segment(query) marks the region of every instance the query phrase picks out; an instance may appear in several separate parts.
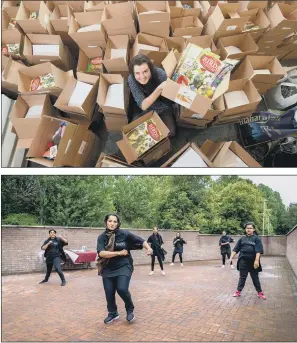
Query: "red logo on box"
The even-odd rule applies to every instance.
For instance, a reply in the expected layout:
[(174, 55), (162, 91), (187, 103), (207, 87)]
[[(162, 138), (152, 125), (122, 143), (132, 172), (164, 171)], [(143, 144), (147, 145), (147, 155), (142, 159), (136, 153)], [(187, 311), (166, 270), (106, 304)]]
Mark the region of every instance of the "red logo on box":
[(2, 54), (8, 54), (8, 48), (5, 44), (3, 47), (2, 45)]
[(201, 59), (201, 65), (207, 70), (212, 73), (215, 73), (218, 69), (220, 65), (220, 62), (212, 57), (211, 56), (203, 55)]
[(91, 64), (96, 65), (98, 65), (102, 63), (102, 57), (96, 57), (95, 59), (94, 57), (91, 61)]
[(152, 123), (148, 123), (147, 125), (147, 129), (150, 135), (155, 141), (159, 141), (160, 139), (160, 134), (156, 126)]
[(31, 91), (33, 91), (37, 90), (40, 84), (40, 77), (36, 77), (36, 78), (32, 80), (31, 87)]

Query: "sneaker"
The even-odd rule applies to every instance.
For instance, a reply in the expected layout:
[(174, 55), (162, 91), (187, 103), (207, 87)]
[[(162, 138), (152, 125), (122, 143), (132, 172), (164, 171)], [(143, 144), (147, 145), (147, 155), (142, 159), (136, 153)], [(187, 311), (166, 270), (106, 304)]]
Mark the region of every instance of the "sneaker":
[(135, 316), (133, 312), (129, 313), (128, 312), (126, 318), (128, 322), (132, 322), (135, 318)]
[(111, 323), (115, 320), (119, 319), (119, 317), (120, 317), (118, 313), (114, 314), (108, 314), (108, 316), (104, 319), (104, 323), (107, 324)]
[(164, 277), (165, 275), (165, 273), (162, 269), (161, 273)]
[(231, 269), (234, 269), (234, 267), (235, 266), (231, 265)]
[(233, 297), (237, 297), (241, 296), (241, 291), (236, 291), (233, 295)]
[(258, 292), (258, 297), (264, 300), (266, 300), (266, 298), (263, 293), (264, 292)]
[(225, 268), (225, 265), (222, 265), (222, 268)]
[(174, 266), (174, 263), (171, 263), (170, 266)]
[(154, 275), (154, 271), (151, 271), (149, 274), (149, 276)]
[(66, 280), (62, 281), (61, 286), (65, 286), (66, 285), (66, 281), (64, 281)]
[(47, 283), (49, 281), (45, 279), (40, 282), (38, 283), (40, 284)]
[(183, 267), (183, 263), (181, 263), (181, 267)]

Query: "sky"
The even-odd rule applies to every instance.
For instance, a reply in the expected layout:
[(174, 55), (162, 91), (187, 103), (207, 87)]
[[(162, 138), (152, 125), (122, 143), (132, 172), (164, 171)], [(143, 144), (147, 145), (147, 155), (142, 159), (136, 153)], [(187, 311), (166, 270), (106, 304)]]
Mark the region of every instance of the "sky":
[[(273, 190), (279, 192), (285, 206), (289, 206), (290, 203), (297, 203), (297, 176), (241, 176), (242, 178), (246, 178), (252, 180), (254, 184), (258, 185), (262, 183), (263, 184), (270, 187)], [(219, 177), (214, 177), (212, 178), (216, 179)]]

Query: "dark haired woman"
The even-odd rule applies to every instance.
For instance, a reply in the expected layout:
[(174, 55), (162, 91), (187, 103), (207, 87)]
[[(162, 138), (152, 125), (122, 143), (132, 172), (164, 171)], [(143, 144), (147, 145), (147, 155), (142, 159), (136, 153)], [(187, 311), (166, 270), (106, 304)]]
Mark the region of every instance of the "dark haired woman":
[[(234, 242), (234, 241), (231, 237), (226, 234), (226, 231), (223, 231), (219, 241), (220, 251), (221, 249), (222, 263), (222, 268), (225, 268), (226, 255), (227, 256), (229, 260), (231, 255), (231, 250), (230, 243)], [(234, 267), (232, 261), (230, 262), (232, 270)]]
[(47, 270), (46, 274), (45, 279), (40, 282), (40, 284), (47, 283), (51, 274), (54, 265), (56, 270), (62, 282), (60, 286), (66, 286), (66, 281), (64, 275), (61, 268), (61, 260), (66, 261), (66, 257), (63, 248), (66, 245), (68, 245), (68, 241), (64, 238), (60, 236), (56, 236), (56, 230), (52, 229), (53, 230), (49, 230), (49, 239), (45, 240), (40, 249), (45, 250), (44, 256), (46, 259)]
[(172, 263), (169, 265), (174, 266), (174, 263), (176, 254), (180, 254), (179, 255), (180, 262), (182, 267), (183, 265), (182, 255), (183, 253), (183, 245), (186, 244), (187, 244), (181, 236), (180, 232), (176, 233), (176, 237), (173, 240), (174, 249), (172, 257)]
[(164, 251), (162, 247), (164, 243), (162, 237), (158, 232), (158, 227), (155, 226), (153, 230), (153, 234), (148, 238), (147, 242), (150, 243), (153, 252), (151, 256), (151, 272), (148, 274), (153, 276), (154, 272), (155, 257), (157, 257), (161, 269), (161, 273), (164, 277), (165, 275), (163, 264), (164, 259), (165, 261)]
[(168, 128), (170, 132), (171, 137), (174, 137), (176, 133), (176, 124), (174, 115), (173, 104), (170, 100), (163, 97), (161, 95), (167, 76), (164, 70), (155, 66), (147, 56), (141, 55), (137, 55), (132, 60), (130, 64), (130, 74), (128, 78), (128, 84), (134, 99), (139, 108), (139, 113), (132, 119), (136, 119), (142, 115), (152, 110), (157, 112), (157, 113)]
[(246, 280), (249, 272), (252, 279), (255, 288), (258, 293), (258, 297), (264, 300), (267, 298), (263, 294), (259, 278), (259, 273), (262, 269), (260, 262), (260, 255), (263, 254), (263, 246), (260, 237), (256, 234), (255, 229), (255, 224), (252, 222), (248, 222), (245, 226), (246, 235), (240, 238), (234, 248), (231, 257), (229, 261), (231, 263), (234, 256), (239, 252), (239, 257), (237, 263), (237, 269), (239, 270), (240, 274), (237, 290), (233, 295), (235, 297), (239, 297), (245, 285)]
[(98, 262), (98, 274), (102, 276), (107, 303), (108, 316), (104, 320), (105, 325), (119, 318), (119, 314), (117, 308), (115, 296), (116, 291), (124, 301), (127, 314), (126, 318), (129, 323), (135, 319), (134, 306), (129, 289), (129, 285), (133, 270), (133, 260), (129, 250), (135, 250), (144, 248), (147, 249), (147, 255), (151, 255), (152, 251), (147, 242), (140, 237), (135, 235), (128, 231), (120, 229), (120, 218), (115, 214), (110, 214), (106, 216), (104, 221), (106, 229), (102, 234), (98, 236), (97, 244)]

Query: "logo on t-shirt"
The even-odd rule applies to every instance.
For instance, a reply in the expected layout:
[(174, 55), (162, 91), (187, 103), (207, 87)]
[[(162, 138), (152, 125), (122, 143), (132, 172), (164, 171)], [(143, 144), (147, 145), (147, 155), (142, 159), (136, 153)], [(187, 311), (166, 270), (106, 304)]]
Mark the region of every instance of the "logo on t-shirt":
[(124, 242), (118, 242), (116, 243), (115, 244), (116, 248), (119, 249), (126, 249), (126, 243)]

